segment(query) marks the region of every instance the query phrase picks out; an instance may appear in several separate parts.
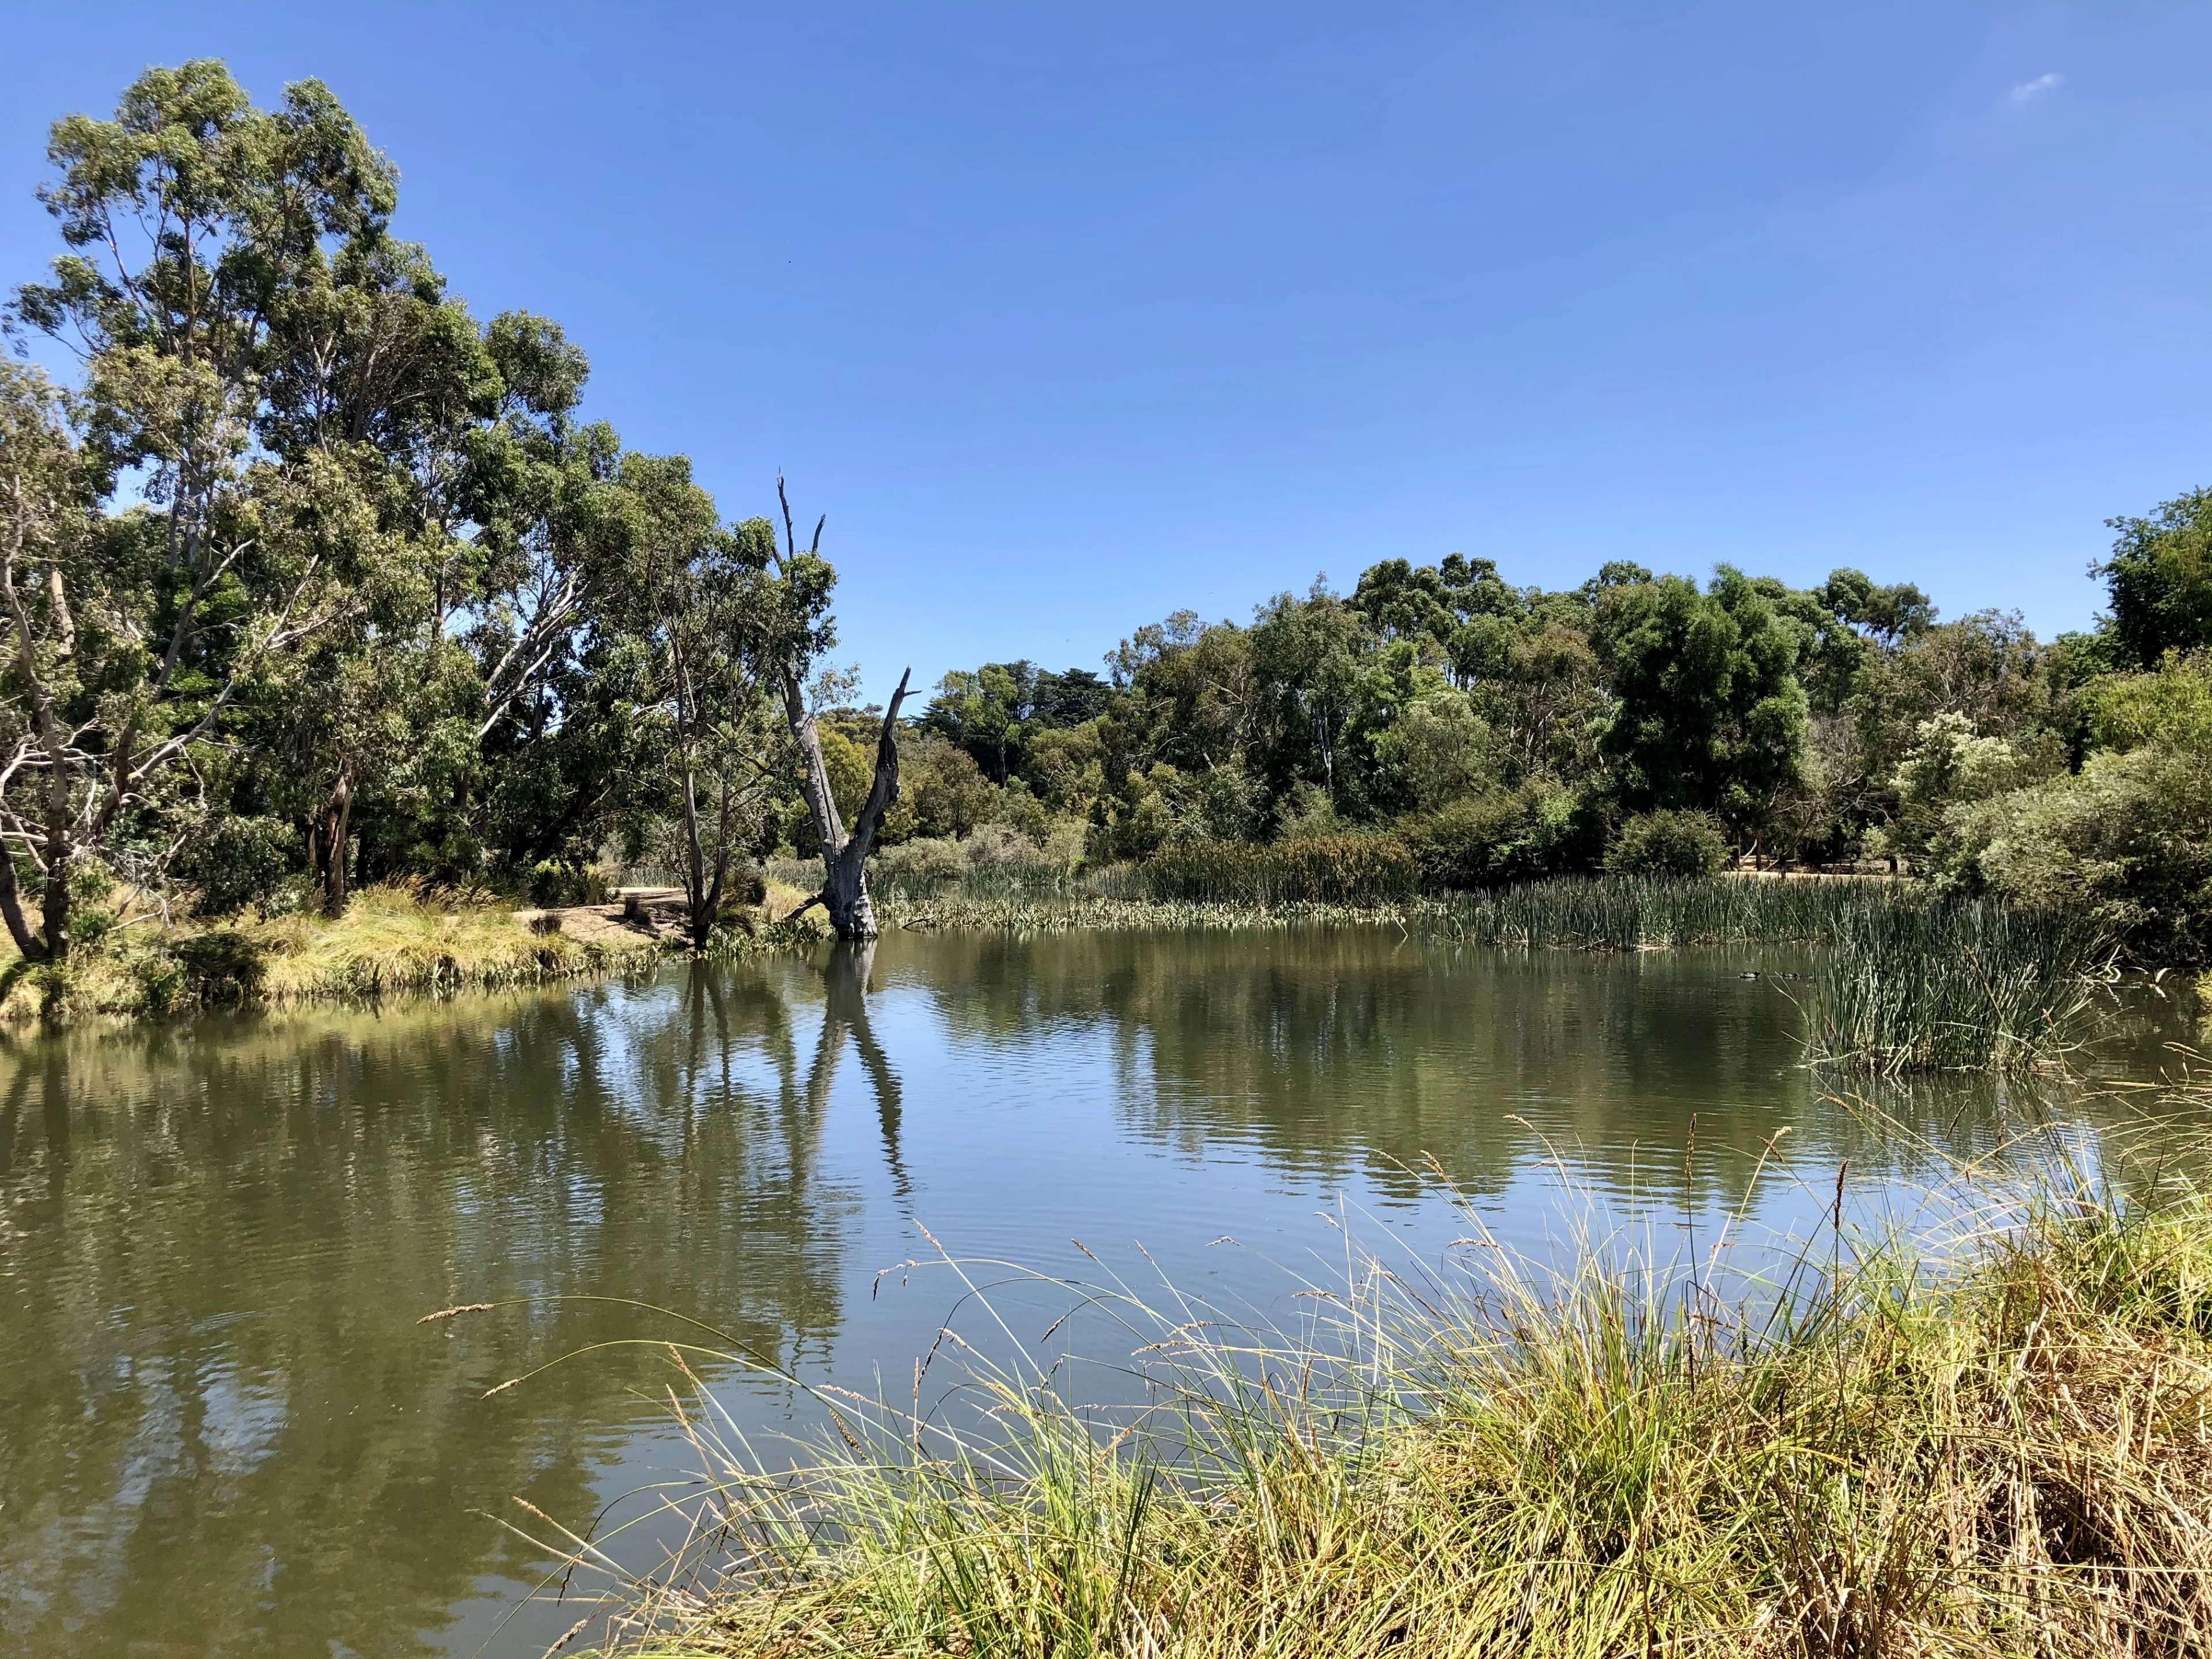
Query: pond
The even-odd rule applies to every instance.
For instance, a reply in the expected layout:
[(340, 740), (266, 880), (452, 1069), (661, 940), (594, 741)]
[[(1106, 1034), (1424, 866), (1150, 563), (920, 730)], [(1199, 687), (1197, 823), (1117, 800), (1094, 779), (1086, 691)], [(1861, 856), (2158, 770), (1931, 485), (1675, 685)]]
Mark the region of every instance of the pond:
[[(520, 1500), (579, 1528), (635, 1487), (684, 1473), (689, 1451), (671, 1429), (665, 1346), (603, 1348), (488, 1399), (486, 1389), (590, 1344), (678, 1335), (685, 1315), (798, 1378), (900, 1391), (957, 1298), (945, 1272), (878, 1273), (944, 1249), (1058, 1273), (1128, 1272), (1278, 1307), (1299, 1267), (1343, 1255), (1344, 1234), (1432, 1261), (1474, 1212), (1503, 1238), (1540, 1249), (1559, 1224), (1561, 1184), (1660, 1230), (1711, 1225), (1747, 1200), (1764, 1213), (1821, 1208), (1847, 1161), (1854, 1193), (1922, 1177), (1935, 1150), (1983, 1147), (2018, 1101), (1989, 1082), (1943, 1080), (1885, 1098), (1899, 1132), (1838, 1107), (1799, 1063), (1793, 956), (1758, 949), (1620, 955), (1459, 950), (1358, 928), (1036, 936), (894, 934), (873, 950), (665, 969), (651, 979), (390, 1007), (209, 1019), (167, 1030), (19, 1038), (0, 1060), (0, 1637), (11, 1655), (540, 1655), (576, 1610), (526, 1600), (548, 1565)], [(768, 1435), (809, 1422), (805, 1394), (737, 1364), (699, 1362), (736, 1422)], [(2116, 1016), (2088, 1063), (2097, 1075), (2155, 1076), (2171, 1027), (2148, 1006)], [(488, 1301), (494, 1311), (424, 1325), (428, 1311)]]

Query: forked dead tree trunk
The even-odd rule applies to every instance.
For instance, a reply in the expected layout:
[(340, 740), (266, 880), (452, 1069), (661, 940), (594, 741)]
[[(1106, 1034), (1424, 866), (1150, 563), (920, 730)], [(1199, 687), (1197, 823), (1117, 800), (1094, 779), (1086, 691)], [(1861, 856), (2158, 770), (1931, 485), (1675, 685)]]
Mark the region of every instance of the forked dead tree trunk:
[(786, 664), (781, 675), (786, 717), (801, 762), (801, 787), (822, 850), (825, 872), (824, 886), (813, 902), (822, 903), (840, 940), (869, 940), (879, 936), (866, 878), (866, 861), (885, 812), (897, 799), (899, 790), (896, 725), (908, 688), (910, 669), (904, 672), (884, 714), (880, 731), (871, 788), (854, 824), (848, 833), (831, 790), (813, 714), (809, 710), (795, 665)]

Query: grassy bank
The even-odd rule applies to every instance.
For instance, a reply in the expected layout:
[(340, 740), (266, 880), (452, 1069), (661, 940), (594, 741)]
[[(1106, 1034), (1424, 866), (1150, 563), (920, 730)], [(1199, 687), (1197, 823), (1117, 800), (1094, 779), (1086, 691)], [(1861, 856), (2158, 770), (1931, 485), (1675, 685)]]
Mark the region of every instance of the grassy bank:
[(304, 913), (265, 919), (251, 913), (223, 922), (164, 924), (150, 917), (111, 927), (59, 966), (27, 963), (11, 953), (0, 970), (0, 1020), (155, 1018), (222, 1006), (279, 1006), (316, 1000), (520, 986), (607, 971), (651, 960), (663, 947), (653, 935), (586, 911), (522, 913), (495, 899), (470, 900), (405, 885), (364, 889), (339, 919)]
[(1291, 1338), (1245, 1333), (1180, 1298), (1156, 1312), (1112, 1286), (1103, 1296), (1138, 1329), (1158, 1404), (1131, 1419), (1068, 1411), (1036, 1372), (979, 1371), (957, 1420), (831, 1397), (837, 1431), (796, 1468), (775, 1472), (700, 1414), (690, 1422), (712, 1474), (688, 1559), (634, 1591), (607, 1652), (644, 1656), (1282, 1656), (1284, 1659), (1529, 1655), (2186, 1655), (2212, 1642), (2212, 1212), (2194, 1196), (2126, 1203), (2107, 1193), (2008, 1192), (1976, 1243), (1935, 1257), (1838, 1225), (1728, 1298), (1710, 1290), (1723, 1250), (1673, 1273), (1605, 1248), (1554, 1273), (1475, 1239), (1456, 1284), (1413, 1290), (1371, 1264), (1328, 1291), (1329, 1319)]

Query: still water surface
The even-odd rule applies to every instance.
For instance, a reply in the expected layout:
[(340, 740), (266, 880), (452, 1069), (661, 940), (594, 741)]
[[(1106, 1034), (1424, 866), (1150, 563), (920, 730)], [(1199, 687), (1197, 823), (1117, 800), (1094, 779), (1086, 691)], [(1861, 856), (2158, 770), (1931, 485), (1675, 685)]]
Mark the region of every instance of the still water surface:
[[(1618, 1206), (1692, 1223), (1739, 1203), (1763, 1149), (1788, 1129), (1755, 1200), (1785, 1209), (1849, 1158), (1856, 1182), (1915, 1177), (1915, 1157), (1828, 1103), (1799, 1064), (1791, 959), (1771, 951), (1620, 956), (1458, 951), (1361, 930), (1005, 938), (895, 935), (873, 951), (665, 971), (647, 981), (21, 1041), (0, 1057), (0, 1647), (18, 1655), (538, 1655), (574, 1610), (520, 1602), (545, 1568), (513, 1499), (575, 1523), (638, 1483), (682, 1473), (688, 1455), (668, 1431), (665, 1353), (635, 1347), (589, 1356), (489, 1400), (486, 1389), (585, 1344), (671, 1332), (618, 1297), (700, 1317), (805, 1379), (905, 1378), (953, 1299), (943, 1275), (876, 1276), (929, 1247), (1094, 1276), (1074, 1245), (1206, 1291), (1267, 1306), (1291, 1289), (1282, 1267), (1343, 1247), (1320, 1212), (1341, 1201), (1363, 1237), (1431, 1260), (1464, 1224), (1422, 1165), (1431, 1157), (1500, 1235), (1539, 1248), (1558, 1223), (1558, 1170)], [(1990, 1085), (1954, 1082), (1887, 1103), (1929, 1141), (1962, 1151), (1986, 1140), (2006, 1103)], [(740, 1424), (769, 1431), (804, 1420), (803, 1397), (731, 1367), (715, 1386)], [(2164, 1032), (2138, 1017), (2099, 1050), (2103, 1072), (2153, 1075)], [(513, 1298), (522, 1305), (424, 1327), (425, 1311)]]

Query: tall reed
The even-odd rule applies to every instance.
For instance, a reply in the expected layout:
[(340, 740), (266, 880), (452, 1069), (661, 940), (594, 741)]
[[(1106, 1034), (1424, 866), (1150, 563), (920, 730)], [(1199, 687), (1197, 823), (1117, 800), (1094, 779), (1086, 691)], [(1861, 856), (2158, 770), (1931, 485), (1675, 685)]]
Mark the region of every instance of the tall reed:
[(1810, 1054), (1820, 1062), (1879, 1072), (1954, 1069), (2019, 1071), (2057, 1061), (2082, 1031), (2100, 978), (2112, 966), (2112, 946), (2096, 928), (2076, 918), (1978, 902), (1846, 909), (1839, 914), (1812, 974), (1807, 1041)]
[(1407, 901), (1414, 896), (1419, 884), (1419, 868), (1411, 848), (1399, 836), (1375, 835), (1339, 835), (1297, 838), (1266, 844), (1212, 841), (1165, 848), (1143, 866), (1144, 880), (1152, 896), (1168, 901), (1269, 905), (1290, 902), (1376, 905)]
[(1890, 882), (1610, 876), (1593, 878), (1565, 878), (1453, 896), (1445, 901), (1455, 932), (1471, 940), (1491, 945), (1630, 950), (1699, 945), (1823, 942), (1838, 937), (1856, 917), (1903, 909), (1919, 911), (1932, 902), (1923, 889)]
[[(1092, 928), (1243, 928), (1307, 923), (1395, 926), (1431, 939), (1498, 948), (1634, 951), (1700, 945), (1811, 947), (1810, 972), (1792, 994), (1804, 1007), (1806, 1058), (1831, 1067), (1882, 1073), (1938, 1069), (2017, 1071), (2056, 1064), (2084, 1036), (2100, 981), (2112, 975), (2112, 945), (2094, 927), (2077, 918), (1942, 896), (1919, 885), (1893, 882), (1613, 877), (1556, 879), (1437, 898), (1410, 897), (1382, 838), (1345, 837), (1269, 848), (1224, 845), (1163, 855), (1141, 869), (1151, 902), (1080, 890), (1024, 894), (946, 885), (926, 894), (889, 893), (881, 910), (887, 925), (921, 930), (985, 928), (1030, 934)], [(1247, 894), (1240, 902), (1198, 896), (1231, 891)]]

